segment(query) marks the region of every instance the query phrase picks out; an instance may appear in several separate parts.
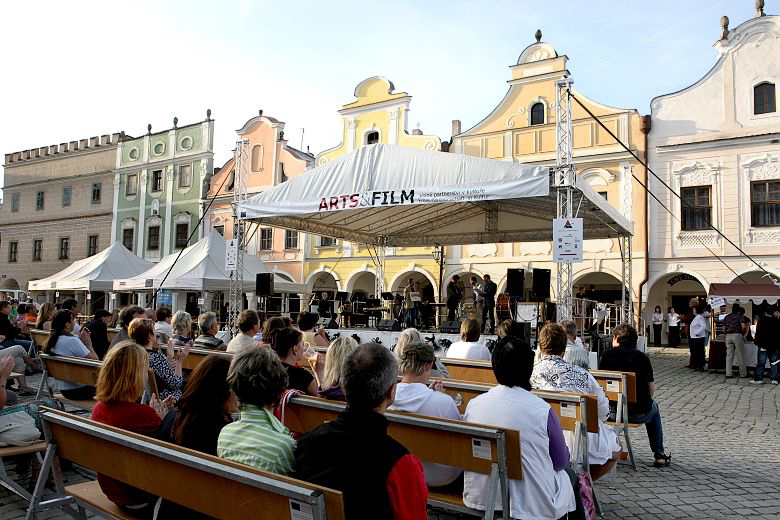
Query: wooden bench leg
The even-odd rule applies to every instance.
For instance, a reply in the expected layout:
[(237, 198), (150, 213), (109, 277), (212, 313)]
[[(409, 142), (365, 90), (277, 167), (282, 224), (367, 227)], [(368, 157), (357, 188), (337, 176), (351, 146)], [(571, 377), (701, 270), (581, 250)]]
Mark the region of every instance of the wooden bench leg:
[(56, 446), (52, 444), (49, 444), (46, 451), (33, 492), (31, 496), (26, 518), (26, 520), (32, 520), (36, 518), (37, 511), (38, 511), (45, 488), (46, 483), (56, 451)]
[(0, 459), (0, 486), (2, 486), (29, 502), (31, 499), (31, 494), (11, 478), (7, 473), (2, 459)]
[[(493, 462), (489, 480), (489, 494), (484, 517), (485, 520), (493, 520), (494, 516), (496, 501), (496, 492), (498, 480), (498, 465)], [(502, 517), (509, 518), (510, 512), (506, 511), (502, 511)]]
[(631, 443), (629, 430), (630, 428), (628, 422), (628, 410), (627, 403), (624, 401), (623, 419), (622, 426), (624, 433), (630, 461), (632, 469), (637, 472), (637, 467)]

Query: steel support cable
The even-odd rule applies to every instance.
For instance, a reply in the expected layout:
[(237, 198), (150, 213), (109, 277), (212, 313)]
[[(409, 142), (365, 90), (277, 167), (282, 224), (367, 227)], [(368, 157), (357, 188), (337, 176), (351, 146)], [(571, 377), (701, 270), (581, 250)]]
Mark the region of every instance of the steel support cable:
[[(692, 206), (688, 203), (662, 179), (624, 143), (590, 110), (573, 94), (570, 96), (618, 143), (638, 162), (650, 173), (671, 193), (680, 200), (685, 207), (692, 208)], [(704, 217), (706, 224), (732, 246), (742, 255), (759, 268), (776, 285), (780, 286), (780, 284), (768, 271), (749, 255), (745, 252), (716, 227), (712, 225), (709, 218)], [(639, 178), (635, 176), (632, 171), (631, 175), (647, 192), (657, 202), (673, 217), (678, 221), (681, 221)], [(748, 283), (737, 273), (719, 256), (706, 245), (701, 238), (698, 239), (707, 250), (733, 273), (744, 283)]]

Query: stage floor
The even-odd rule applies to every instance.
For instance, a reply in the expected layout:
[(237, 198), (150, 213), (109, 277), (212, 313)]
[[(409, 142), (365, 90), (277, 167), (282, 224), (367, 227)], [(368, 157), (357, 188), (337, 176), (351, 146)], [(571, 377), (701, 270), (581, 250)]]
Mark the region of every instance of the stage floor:
[[(360, 338), (359, 343), (375, 342), (378, 339), (380, 343), (392, 349), (397, 342), (401, 332), (380, 331), (369, 328), (351, 328), (349, 329), (328, 329), (327, 332), (331, 339), (335, 339), (336, 335), (342, 336), (347, 335), (349, 336), (356, 335)], [(437, 347), (437, 355), (441, 358), (449, 345), (460, 340), (460, 335), (451, 333), (427, 332), (420, 331), (421, 334), (424, 339), (429, 339), (433, 338)], [(477, 343), (485, 344), (489, 340), (496, 341), (497, 335), (481, 335)]]

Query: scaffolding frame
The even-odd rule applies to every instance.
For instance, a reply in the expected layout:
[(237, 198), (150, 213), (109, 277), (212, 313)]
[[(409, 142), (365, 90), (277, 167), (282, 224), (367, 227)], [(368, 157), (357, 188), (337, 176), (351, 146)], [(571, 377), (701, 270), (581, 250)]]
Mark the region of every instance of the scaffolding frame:
[(243, 280), (245, 244), (244, 245), (246, 225), (244, 221), (238, 213), (240, 204), (246, 200), (248, 191), (247, 182), (249, 158), (249, 139), (237, 140), (234, 155), (234, 181), (232, 206), (233, 212), (233, 239), (236, 245), (236, 261), (235, 270), (231, 271), (229, 298), (228, 321), (228, 331), (232, 339), (238, 332), (237, 319), (243, 305)]

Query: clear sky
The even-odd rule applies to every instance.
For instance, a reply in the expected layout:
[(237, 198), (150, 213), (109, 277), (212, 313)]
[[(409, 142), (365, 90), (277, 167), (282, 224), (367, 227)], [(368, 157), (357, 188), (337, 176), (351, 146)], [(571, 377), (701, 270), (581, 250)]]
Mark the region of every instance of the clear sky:
[[(301, 128), (306, 128), (302, 147), (315, 153), (340, 143), (341, 120), (336, 111), (352, 100), (355, 86), (366, 77), (382, 75), (413, 96), (408, 125), (449, 140), (452, 119), (461, 119), (465, 130), (485, 117), (503, 99), (512, 66), (539, 27), (544, 40), (569, 57), (569, 68), (579, 91), (606, 105), (636, 109), (647, 115), (652, 97), (681, 89), (703, 76), (715, 63), (716, 53), (712, 46), (720, 35), (720, 16), (729, 15), (732, 28), (754, 15), (753, 0), (517, 0), (271, 1), (140, 1), (0, 2), (0, 46), (3, 66), (0, 87), (0, 152), (6, 153), (125, 130), (128, 135), (141, 136), (150, 122), (157, 131), (170, 128), (175, 115), (182, 126), (205, 118), (206, 109), (211, 107), (215, 124), (215, 165), (221, 165), (232, 153), (237, 130), (260, 109), (286, 123), (286, 136), (292, 145), (301, 146)], [(768, 14), (780, 13), (780, 0), (767, 0)]]

